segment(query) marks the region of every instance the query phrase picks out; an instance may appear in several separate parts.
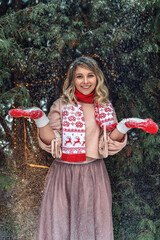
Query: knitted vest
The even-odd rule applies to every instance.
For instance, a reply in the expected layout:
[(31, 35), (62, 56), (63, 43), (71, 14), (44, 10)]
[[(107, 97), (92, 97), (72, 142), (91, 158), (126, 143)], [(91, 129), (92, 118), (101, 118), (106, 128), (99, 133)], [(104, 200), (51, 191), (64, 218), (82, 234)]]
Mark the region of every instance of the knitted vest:
[[(72, 105), (73, 104), (64, 105), (62, 111), (62, 159), (63, 161), (74, 162), (79, 162), (84, 161), (86, 160), (85, 141), (85, 124), (83, 111), (81, 106), (80, 103), (76, 103), (78, 104)], [(111, 103), (107, 104), (105, 104), (102, 106), (98, 104), (95, 105), (95, 116), (96, 120), (100, 127), (103, 127), (103, 125), (106, 125), (106, 130), (109, 131), (116, 127), (115, 126), (114, 121), (114, 111)], [(110, 126), (112, 126), (112, 129), (111, 128)]]

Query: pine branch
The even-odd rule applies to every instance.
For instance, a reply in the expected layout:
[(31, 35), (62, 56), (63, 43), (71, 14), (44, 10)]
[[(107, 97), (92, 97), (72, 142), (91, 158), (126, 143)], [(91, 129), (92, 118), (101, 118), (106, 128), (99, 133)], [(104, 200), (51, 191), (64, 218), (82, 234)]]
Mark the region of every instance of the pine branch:
[(7, 124), (3, 116), (0, 115), (0, 122), (6, 134), (6, 137), (9, 142), (10, 142), (11, 146), (13, 146), (14, 137), (13, 136), (8, 126), (7, 125)]

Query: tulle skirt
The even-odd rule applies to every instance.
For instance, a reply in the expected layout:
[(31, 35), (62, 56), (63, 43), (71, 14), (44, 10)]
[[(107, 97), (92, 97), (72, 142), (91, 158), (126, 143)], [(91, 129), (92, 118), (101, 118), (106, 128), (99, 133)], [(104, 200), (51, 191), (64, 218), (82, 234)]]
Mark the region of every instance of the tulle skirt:
[(41, 207), (37, 236), (37, 240), (113, 240), (112, 211), (112, 200), (110, 182), (104, 161), (101, 159), (95, 159), (89, 162), (69, 163), (63, 162), (59, 160), (55, 160), (51, 166), (46, 179)]

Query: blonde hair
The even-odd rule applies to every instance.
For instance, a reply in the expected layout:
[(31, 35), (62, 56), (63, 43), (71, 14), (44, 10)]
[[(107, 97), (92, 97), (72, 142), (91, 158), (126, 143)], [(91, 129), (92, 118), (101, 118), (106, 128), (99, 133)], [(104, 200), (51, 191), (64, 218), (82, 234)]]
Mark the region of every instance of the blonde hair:
[(70, 66), (68, 70), (67, 77), (64, 83), (63, 90), (63, 97), (66, 102), (69, 103), (77, 102), (77, 100), (74, 93), (75, 91), (75, 86), (74, 81), (75, 77), (75, 73), (78, 66), (81, 66), (90, 70), (93, 71), (97, 78), (97, 84), (95, 90), (94, 98), (94, 102), (98, 103), (99, 104), (105, 103), (109, 103), (109, 91), (105, 84), (105, 77), (103, 73), (99, 67), (97, 63), (93, 58), (87, 56), (83, 56), (78, 58), (70, 65)]

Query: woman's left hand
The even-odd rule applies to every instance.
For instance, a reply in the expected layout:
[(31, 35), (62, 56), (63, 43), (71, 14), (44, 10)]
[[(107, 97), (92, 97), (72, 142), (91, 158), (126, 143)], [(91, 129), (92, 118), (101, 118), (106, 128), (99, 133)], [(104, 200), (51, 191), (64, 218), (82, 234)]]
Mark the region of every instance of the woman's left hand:
[(132, 128), (138, 128), (143, 130), (149, 133), (153, 134), (157, 133), (158, 129), (158, 125), (151, 119), (147, 119), (133, 118), (126, 118), (128, 119), (123, 119), (122, 121), (118, 123), (117, 127), (118, 131), (124, 134), (128, 132), (127, 131), (131, 129)]

